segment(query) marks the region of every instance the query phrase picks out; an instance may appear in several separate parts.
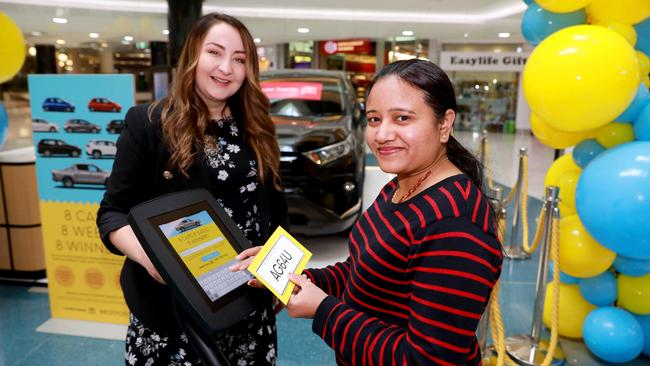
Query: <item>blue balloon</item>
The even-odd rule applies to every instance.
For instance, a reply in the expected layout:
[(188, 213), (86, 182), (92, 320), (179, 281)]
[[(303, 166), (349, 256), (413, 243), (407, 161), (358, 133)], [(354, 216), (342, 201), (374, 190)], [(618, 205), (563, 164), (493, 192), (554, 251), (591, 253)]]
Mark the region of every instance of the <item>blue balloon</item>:
[(606, 148), (599, 143), (594, 139), (586, 139), (581, 142), (575, 146), (572, 153), (573, 159), (576, 164), (582, 168), (585, 168), (597, 155), (606, 150)]
[(521, 25), (522, 33), (527, 41), (534, 45), (538, 44), (551, 34), (557, 31), (567, 27), (586, 23), (587, 17), (585, 9), (581, 9), (575, 12), (563, 13), (555, 13), (544, 9), (535, 3), (531, 3), (522, 18)]
[[(562, 283), (569, 284), (574, 285), (572, 284), (577, 284), (579, 283), (581, 279), (567, 274), (561, 271), (560, 272), (560, 280)], [(549, 270), (548, 272), (549, 280), (552, 279), (553, 270), (554, 266), (554, 262), (550, 261), (549, 264)]]
[(650, 142), (642, 141), (635, 141), (609, 149), (598, 156), (581, 173), (576, 190), (576, 207), (580, 220), (591, 235), (601, 244), (620, 255), (637, 258), (650, 259), (650, 232), (647, 227), (650, 222)]
[(650, 57), (650, 16), (646, 20), (635, 25), (634, 25), (637, 35), (637, 42), (635, 46), (639, 50), (643, 52)]
[(6, 141), (7, 134), (8, 130), (8, 116), (4, 108), (2, 103), (0, 103), (0, 148), (3, 146)]
[(526, 4), (531, 5), (529, 4), (533, 3), (533, 0), (523, 0)]
[(641, 111), (633, 125), (635, 137), (637, 140), (646, 141), (650, 141), (650, 103), (648, 103), (642, 111)]
[(606, 271), (601, 274), (594, 277), (582, 279), (579, 284), (580, 292), (587, 301), (596, 306), (605, 306), (612, 305), (618, 296), (617, 289), (617, 280), (613, 273)]
[(624, 112), (614, 120), (617, 122), (634, 122), (637, 118), (641, 112), (650, 102), (650, 92), (648, 88), (641, 83), (633, 100)]
[(631, 361), (641, 354), (644, 344), (644, 334), (641, 326), (635, 317), (628, 312), (622, 309), (614, 307), (603, 307), (594, 310), (588, 314), (583, 323), (583, 335), (585, 344), (590, 351), (600, 358), (609, 362), (621, 363)]
[[(614, 268), (619, 272), (626, 275), (636, 277), (643, 276), (650, 273), (650, 259), (631, 258), (626, 256), (618, 255), (615, 260), (614, 264)], [(650, 333), (648, 335), (650, 338)]]
[(644, 336), (644, 345), (642, 351), (643, 354), (650, 356), (650, 315), (641, 315), (633, 314), (641, 326)]

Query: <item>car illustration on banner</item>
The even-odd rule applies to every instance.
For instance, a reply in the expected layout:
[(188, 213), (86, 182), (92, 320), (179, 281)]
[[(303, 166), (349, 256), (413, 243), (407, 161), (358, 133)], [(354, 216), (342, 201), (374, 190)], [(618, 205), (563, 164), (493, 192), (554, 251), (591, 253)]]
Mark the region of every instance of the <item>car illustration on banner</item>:
[(68, 102), (67, 102), (60, 98), (52, 97), (48, 97), (50, 98), (46, 98), (42, 105), (43, 111), (54, 111), (71, 112), (75, 112), (75, 106)]
[(86, 120), (82, 119), (71, 119), (66, 121), (63, 128), (67, 133), (78, 132), (82, 133), (85, 132), (95, 133), (99, 133), (101, 129), (99, 125), (91, 123)]
[(106, 128), (107, 132), (114, 134), (119, 134), (124, 128), (124, 120), (122, 119), (115, 119), (117, 120), (112, 120), (108, 123)]
[(55, 123), (49, 122), (43, 119), (34, 118), (36, 119), (32, 119), (32, 131), (35, 132), (58, 132), (59, 128), (58, 127)]
[(200, 220), (195, 220), (188, 218), (184, 218), (175, 226), (175, 230), (181, 232), (183, 232), (201, 225)]
[(64, 187), (69, 188), (73, 187), (76, 184), (80, 184), (99, 185), (106, 186), (110, 175), (110, 171), (105, 171), (93, 164), (74, 164), (69, 167), (64, 169), (51, 171), (53, 181), (62, 183)]
[(99, 97), (100, 98), (94, 98), (89, 102), (88, 107), (89, 111), (114, 112), (121, 112), (122, 108), (119, 104), (108, 99)]
[(62, 140), (58, 139), (43, 139), (38, 142), (37, 147), (37, 153), (45, 157), (58, 156), (63, 155), (73, 157), (77, 157), (81, 154), (81, 150), (79, 147), (69, 144)]
[(115, 142), (107, 140), (96, 140), (92, 139), (87, 142), (86, 147), (86, 154), (90, 156), (95, 159), (99, 159), (103, 157), (114, 157), (116, 153), (116, 146)]

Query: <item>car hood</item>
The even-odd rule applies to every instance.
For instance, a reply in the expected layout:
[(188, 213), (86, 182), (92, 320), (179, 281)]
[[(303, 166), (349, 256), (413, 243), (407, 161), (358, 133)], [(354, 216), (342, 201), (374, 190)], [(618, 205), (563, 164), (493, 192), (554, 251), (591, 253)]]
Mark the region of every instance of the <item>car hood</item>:
[(350, 116), (335, 115), (335, 116), (318, 117), (308, 118), (296, 117), (272, 116), (276, 129), (276, 135), (281, 152), (285, 153), (310, 151), (319, 148), (344, 140), (350, 133), (352, 126)]

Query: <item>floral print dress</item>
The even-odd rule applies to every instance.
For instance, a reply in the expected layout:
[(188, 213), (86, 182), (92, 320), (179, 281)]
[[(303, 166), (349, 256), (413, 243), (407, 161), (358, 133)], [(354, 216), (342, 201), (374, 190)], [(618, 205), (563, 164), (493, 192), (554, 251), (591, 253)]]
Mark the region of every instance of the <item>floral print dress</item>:
[[(257, 166), (254, 154), (245, 141), (244, 132), (233, 118), (212, 121), (206, 133), (204, 144), (205, 163), (212, 168), (213, 182), (212, 189), (218, 201), (248, 239), (254, 243), (259, 241), (261, 220), (258, 204), (258, 183)], [(234, 326), (216, 336), (216, 341), (232, 366), (267, 365), (275, 365), (277, 338), (274, 312), (270, 304), (267, 308), (254, 312)], [(160, 334), (145, 326), (132, 314), (127, 332), (125, 359), (125, 365), (157, 365), (190, 366), (202, 364), (193, 350), (185, 334)]]

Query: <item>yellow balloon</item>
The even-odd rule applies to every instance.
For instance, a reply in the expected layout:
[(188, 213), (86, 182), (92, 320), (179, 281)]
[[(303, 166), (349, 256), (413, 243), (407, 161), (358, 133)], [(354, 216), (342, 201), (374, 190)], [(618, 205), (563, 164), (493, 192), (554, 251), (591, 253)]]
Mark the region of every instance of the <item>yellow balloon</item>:
[(576, 171), (581, 174), (582, 169), (574, 162), (571, 154), (565, 154), (553, 162), (546, 174), (544, 185), (546, 186), (553, 185), (557, 185), (557, 183), (559, 176), (566, 172), (571, 171)]
[(5, 14), (0, 11), (0, 34), (3, 34), (0, 38), (0, 84), (12, 78), (22, 67), (25, 57), (26, 52), (24, 39), (21, 31), (12, 20)]
[(618, 305), (627, 310), (633, 313), (643, 315), (650, 315), (650, 274), (643, 276), (635, 277), (619, 274), (617, 284), (618, 282)]
[(646, 75), (650, 73), (650, 60), (646, 54), (640, 51), (636, 51), (636, 53), (639, 63), (640, 70), (642, 75)]
[(604, 21), (602, 22), (595, 23), (595, 25), (601, 26), (609, 29), (619, 34), (625, 38), (631, 46), (635, 46), (637, 39), (637, 35), (636, 31), (632, 25), (612, 21), (606, 22)]
[(646, 0), (592, 0), (586, 9), (592, 23), (604, 21), (614, 21), (627, 24), (635, 24), (641, 22), (650, 16), (650, 1)]
[(649, 87), (650, 89), (650, 75), (643, 75), (641, 79), (641, 83), (647, 87)]
[(603, 127), (597, 131), (595, 138), (600, 144), (607, 148), (610, 148), (625, 143), (633, 141), (635, 137), (632, 124), (626, 123), (613, 122)]
[(560, 222), (559, 244), (560, 248), (560, 258), (559, 262), (561, 271), (567, 274), (575, 277), (584, 278), (593, 277), (600, 274), (608, 269), (613, 263), (616, 257), (616, 253), (601, 245), (589, 234), (577, 215), (572, 215), (562, 218)]
[(593, 0), (536, 0), (535, 2), (541, 7), (551, 12), (559, 13), (563, 13), (576, 11), (583, 8)]
[(568, 132), (556, 130), (547, 123), (541, 120), (535, 113), (531, 113), (530, 119), (531, 129), (536, 138), (543, 144), (556, 149), (563, 149), (575, 145), (585, 139), (589, 138), (591, 136), (586, 132)]
[[(584, 320), (590, 312), (597, 308), (596, 306), (591, 304), (584, 299), (580, 293), (578, 284), (571, 285), (560, 282), (559, 287), (559, 308), (558, 331), (561, 336), (572, 338), (582, 338), (583, 335), (582, 330)], [(551, 329), (552, 321), (551, 315), (553, 300), (552, 283), (548, 283), (544, 302), (543, 319), (544, 324)]]
[(560, 174), (555, 184), (559, 189), (559, 202), (558, 206), (561, 216), (564, 217), (570, 216), (576, 214), (575, 199), (575, 194), (578, 181), (581, 172), (576, 170), (570, 170)]
[(640, 79), (638, 59), (633, 48), (618, 34), (606, 28), (590, 25), (579, 25), (563, 29), (549, 36), (537, 46), (530, 56), (524, 69), (523, 82), (525, 95), (533, 112), (557, 130), (572, 132), (591, 130), (602, 126), (612, 121), (626, 109), (636, 95)]

